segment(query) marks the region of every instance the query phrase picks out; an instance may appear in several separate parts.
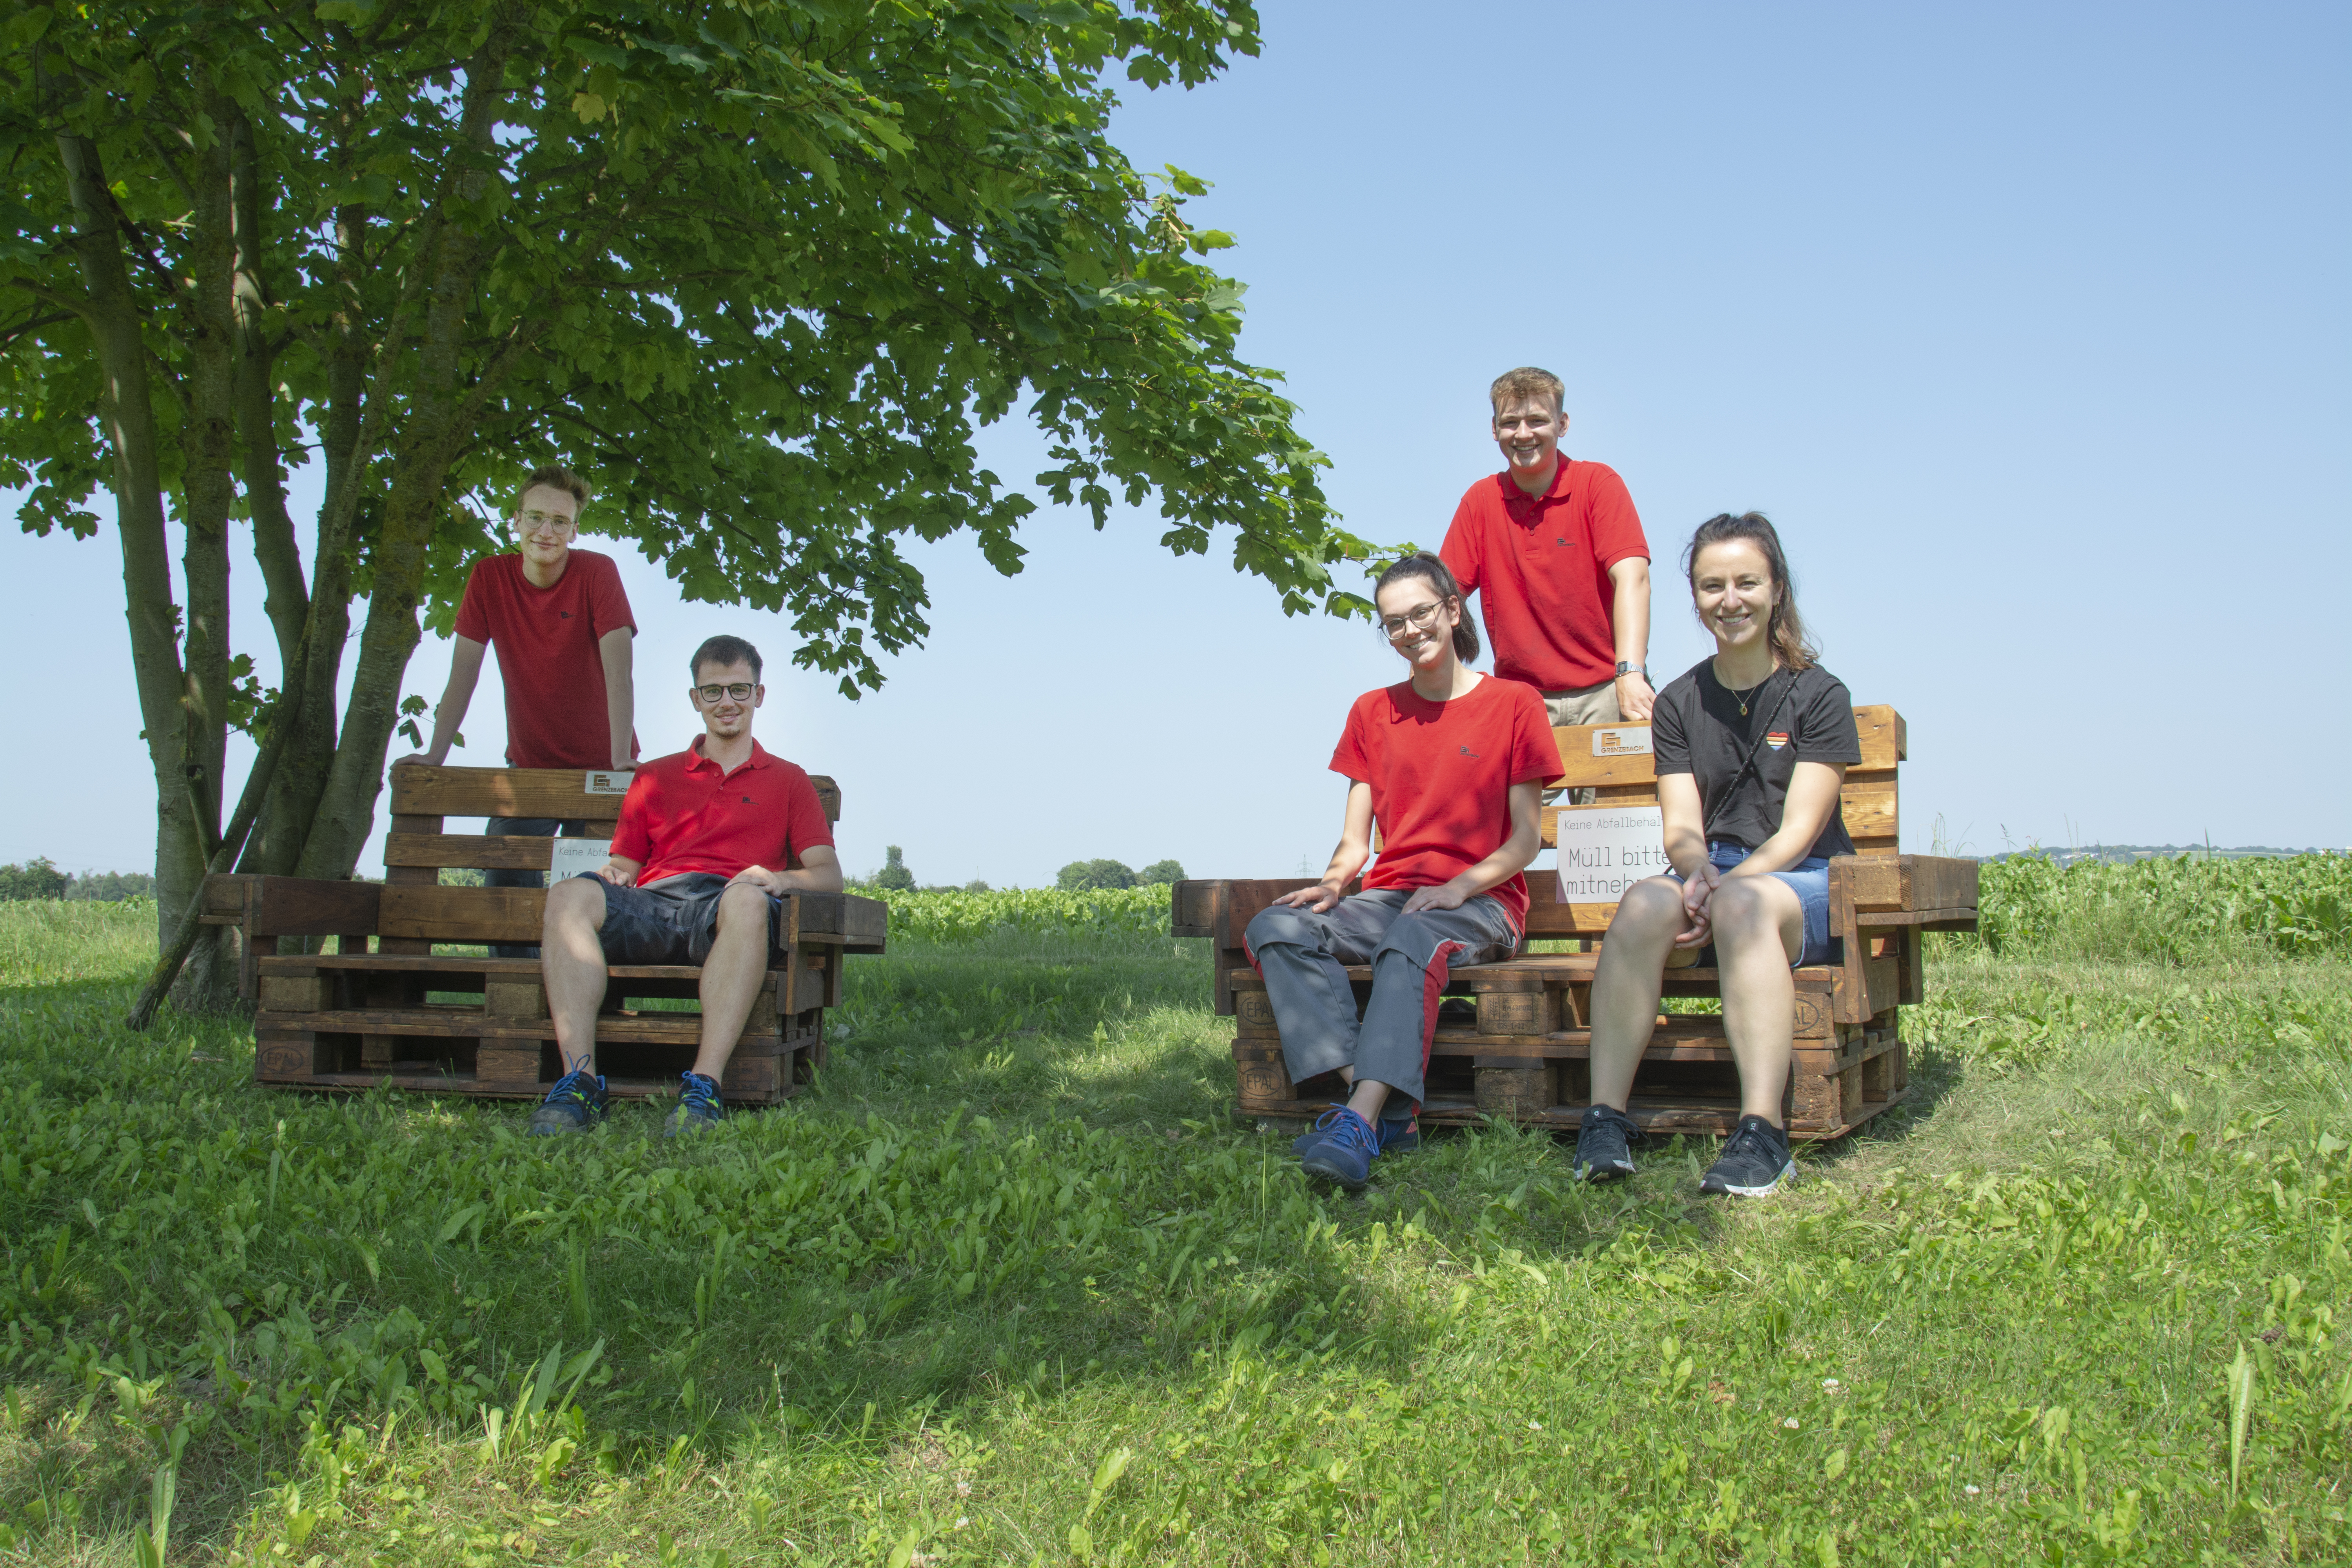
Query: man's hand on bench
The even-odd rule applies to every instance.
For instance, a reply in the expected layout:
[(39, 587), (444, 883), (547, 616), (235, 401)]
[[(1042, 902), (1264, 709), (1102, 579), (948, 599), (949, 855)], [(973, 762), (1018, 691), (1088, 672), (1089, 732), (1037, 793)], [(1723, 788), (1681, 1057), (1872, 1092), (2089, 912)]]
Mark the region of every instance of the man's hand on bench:
[(827, 846), (814, 846), (803, 852), (800, 868), (776, 870), (755, 865), (747, 867), (731, 877), (729, 884), (746, 883), (759, 887), (770, 896), (781, 898), (797, 893), (836, 893), (843, 890), (844, 880), (835, 851)]

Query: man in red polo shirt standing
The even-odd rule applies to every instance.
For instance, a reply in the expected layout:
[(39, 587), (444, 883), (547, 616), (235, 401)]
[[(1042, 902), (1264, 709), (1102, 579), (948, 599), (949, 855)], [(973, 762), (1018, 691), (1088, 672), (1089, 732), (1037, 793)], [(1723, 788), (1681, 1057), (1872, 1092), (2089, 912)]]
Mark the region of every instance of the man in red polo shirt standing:
[(1475, 591), (1499, 677), (1537, 687), (1554, 726), (1648, 721), (1654, 695), (1645, 668), (1649, 617), (1649, 550), (1623, 480), (1606, 465), (1561, 457), (1558, 444), (1567, 426), (1563, 384), (1548, 371), (1525, 366), (1509, 372), (1492, 384), (1493, 433), (1508, 466), (1506, 471), (1472, 484), (1458, 506), (1440, 554), (1466, 595)]
[[(478, 560), (468, 576), (456, 621), (452, 668), (427, 748), (394, 763), (444, 763), (474, 693), (487, 647), (496, 645), (505, 699), (509, 765), (520, 768), (626, 770), (634, 766), (633, 616), (614, 562), (608, 555), (572, 548), (579, 512), (589, 497), (587, 483), (564, 466), (548, 466), (530, 472), (519, 493), (512, 528), (519, 552)], [(492, 817), (484, 826), (488, 835), (584, 837), (585, 821)], [(486, 885), (537, 889), (544, 884), (537, 870), (492, 869), (485, 874)], [(494, 956), (535, 957), (528, 946), (499, 945)]]
[(777, 947), (782, 894), (841, 891), (845, 880), (813, 782), (803, 769), (769, 752), (751, 738), (752, 715), (764, 700), (760, 654), (743, 639), (723, 636), (709, 639), (693, 656), (690, 698), (706, 728), (688, 750), (639, 765), (623, 804), (607, 864), (596, 873), (567, 879), (549, 889), (543, 916), (542, 968), (550, 1013), (565, 1071), (531, 1119), (530, 1134), (586, 1131), (605, 1114), (605, 1081), (595, 1070), (595, 1026), (610, 965), (700, 965), (701, 1025), (697, 1059), (684, 1079), (668, 1132), (697, 1131), (722, 1120), (719, 1082)]

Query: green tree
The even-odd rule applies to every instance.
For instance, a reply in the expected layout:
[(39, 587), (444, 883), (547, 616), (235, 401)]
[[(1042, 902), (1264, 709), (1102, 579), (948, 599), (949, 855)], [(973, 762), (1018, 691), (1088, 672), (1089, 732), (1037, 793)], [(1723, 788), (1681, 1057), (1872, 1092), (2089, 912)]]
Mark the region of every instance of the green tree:
[(1099, 858), (1073, 862), (1061, 868), (1057, 875), (1057, 886), (1063, 890), (1079, 890), (1097, 889), (1122, 889), (1137, 886), (1138, 878), (1131, 869), (1117, 860)]
[(72, 900), (113, 902), (134, 897), (153, 897), (154, 884), (152, 877), (144, 873), (86, 872), (71, 879), (63, 897)]
[(20, 864), (0, 865), (0, 901), (61, 899), (67, 897), (70, 877), (58, 870), (45, 856)]
[[(1188, 224), (1181, 204), (1202, 183), (1172, 168), (1154, 186), (1105, 137), (1115, 73), (1149, 87), (1197, 84), (1258, 44), (1249, 0), (916, 0), (877, 8), (814, 0), (95, 0), (12, 7), (1, 22), (0, 483), (28, 486), (24, 527), (95, 535), (94, 491), (112, 492), (141, 716), (158, 789), (157, 890), (169, 925), (222, 834), (221, 765), (229, 727), (279, 726), (286, 743), (242, 868), (347, 877), (371, 827), (408, 660), (425, 625), (446, 631), (466, 569), (495, 548), (512, 482), (528, 463), (561, 458), (596, 478), (588, 529), (642, 541), (689, 598), (788, 611), (801, 665), (836, 674), (850, 695), (880, 684), (877, 657), (920, 642), (928, 595), (899, 544), (969, 530), (1000, 572), (1020, 569), (1016, 528), (1033, 504), (977, 463), (974, 427), (1018, 413), (1050, 439), (1043, 489), (1106, 521), (1112, 502), (1157, 503), (1170, 550), (1201, 553), (1226, 528), (1236, 565), (1267, 578), (1286, 611), (1362, 612), (1330, 568), (1370, 549), (1337, 528), (1276, 376), (1237, 357), (1241, 286), (1201, 259), (1230, 240)], [(287, 694), (260, 690), (226, 624), (232, 540), (250, 542)], [(287, 475), (316, 456), (325, 490), (307, 564), (287, 500)], [(184, 603), (173, 596), (166, 510), (185, 526)]]
[(1185, 879), (1185, 872), (1180, 862), (1171, 858), (1148, 865), (1136, 874), (1138, 884), (1149, 885), (1177, 882)]
[(875, 875), (874, 885), (877, 888), (893, 890), (912, 890), (917, 883), (909, 869), (904, 865), (901, 847), (894, 845), (886, 847), (886, 865)]

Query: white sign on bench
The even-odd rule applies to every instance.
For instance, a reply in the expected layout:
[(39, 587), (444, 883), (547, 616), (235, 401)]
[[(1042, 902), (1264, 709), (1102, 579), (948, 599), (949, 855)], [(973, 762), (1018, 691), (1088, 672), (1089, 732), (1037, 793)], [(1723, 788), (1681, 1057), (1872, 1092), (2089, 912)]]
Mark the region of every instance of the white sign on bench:
[(1557, 819), (1558, 855), (1557, 868), (1558, 899), (1561, 903), (1616, 903), (1635, 881), (1672, 870), (1663, 847), (1662, 809), (1653, 805), (1561, 809)]
[(573, 876), (596, 873), (607, 863), (611, 853), (611, 840), (577, 837), (554, 838), (548, 878), (549, 885)]

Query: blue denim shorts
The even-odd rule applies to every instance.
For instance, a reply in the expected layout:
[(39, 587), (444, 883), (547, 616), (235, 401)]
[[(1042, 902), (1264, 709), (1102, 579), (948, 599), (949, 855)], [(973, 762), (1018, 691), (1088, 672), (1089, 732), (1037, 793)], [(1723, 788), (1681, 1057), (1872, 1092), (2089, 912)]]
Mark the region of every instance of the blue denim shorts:
[[(593, 874), (582, 874), (601, 888), (605, 900), (605, 920), (598, 933), (608, 965), (701, 965), (714, 942), (719, 902), (730, 879), (715, 873), (686, 873), (663, 879), (647, 886), (620, 887)], [(772, 956), (779, 942), (782, 900), (769, 897), (769, 946)]]
[[(1829, 963), (1831, 947), (1828, 878), (1829, 859), (1811, 856), (1785, 870), (1765, 873), (1789, 886), (1798, 896), (1802, 912), (1804, 933), (1802, 949), (1791, 968)], [(1739, 865), (1752, 851), (1747, 847), (1716, 840), (1709, 845), (1709, 858), (1717, 869), (1727, 871)], [(1711, 968), (1717, 963), (1711, 942), (1701, 952), (1699, 965)], [(1670, 873), (1678, 881), (1682, 880), (1678, 874)]]

